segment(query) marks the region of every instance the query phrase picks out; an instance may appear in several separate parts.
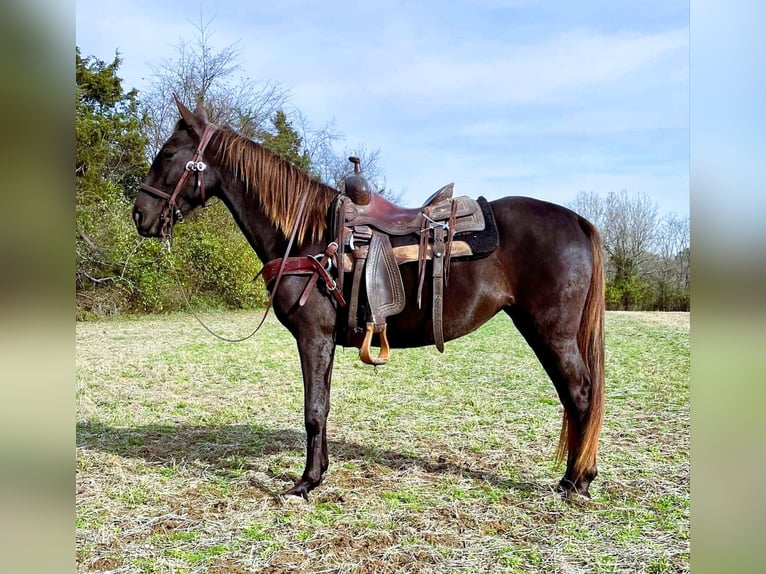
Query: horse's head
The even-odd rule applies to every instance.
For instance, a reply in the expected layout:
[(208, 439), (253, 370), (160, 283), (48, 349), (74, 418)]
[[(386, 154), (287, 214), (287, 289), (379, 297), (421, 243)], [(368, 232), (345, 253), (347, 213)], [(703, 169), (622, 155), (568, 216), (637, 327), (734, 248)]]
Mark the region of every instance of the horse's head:
[(214, 124), (208, 123), (203, 106), (199, 103), (193, 113), (176, 98), (176, 103), (181, 115), (172, 135), (164, 144), (154, 159), (147, 177), (141, 185), (133, 209), (133, 218), (139, 234), (148, 237), (169, 237), (176, 222), (182, 221), (185, 214), (205, 203), (206, 198), (214, 194), (219, 182), (216, 172), (205, 160), (205, 148), (216, 128)]

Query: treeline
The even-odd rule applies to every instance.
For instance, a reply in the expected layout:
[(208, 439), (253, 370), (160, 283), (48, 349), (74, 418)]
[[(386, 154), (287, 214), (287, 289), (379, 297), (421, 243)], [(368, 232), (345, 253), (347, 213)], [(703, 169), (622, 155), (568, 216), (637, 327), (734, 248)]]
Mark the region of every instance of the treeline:
[[(258, 308), (266, 302), (264, 285), (252, 281), (262, 265), (222, 204), (214, 200), (190, 218), (193, 222), (176, 227), (172, 252), (166, 252), (159, 241), (139, 238), (130, 216), (135, 195), (153, 157), (178, 120), (172, 93), (191, 106), (202, 96), (211, 120), (256, 140), (338, 190), (349, 171), (348, 155), (361, 156), (365, 174), (373, 187), (396, 199), (387, 187), (379, 162), (380, 151), (358, 146), (338, 154), (333, 149), (343, 136), (331, 123), (315, 130), (290, 103), (288, 91), (271, 82), (255, 82), (242, 75), (236, 44), (217, 51), (210, 45), (207, 25), (197, 25), (194, 40), (179, 45), (176, 59), (161, 62), (153, 71), (152, 87), (144, 93), (124, 89), (118, 73), (122, 61), (118, 54), (110, 63), (76, 52), (76, 161), (75, 165), (76, 241), (76, 309), (78, 318), (119, 314), (175, 311), (185, 309), (184, 291), (199, 309)], [(689, 310), (689, 220), (658, 216), (656, 207), (644, 196), (630, 196), (624, 191), (603, 199), (592, 193), (580, 193), (571, 207), (595, 223), (602, 230), (608, 267), (607, 302), (610, 309)]]
[(595, 224), (601, 232), (606, 264), (606, 298), (607, 308), (613, 310), (637, 310), (690, 311), (690, 219), (673, 214), (660, 215), (656, 204), (645, 194), (630, 194), (624, 190), (608, 194), (605, 198), (593, 192), (580, 192), (569, 207)]

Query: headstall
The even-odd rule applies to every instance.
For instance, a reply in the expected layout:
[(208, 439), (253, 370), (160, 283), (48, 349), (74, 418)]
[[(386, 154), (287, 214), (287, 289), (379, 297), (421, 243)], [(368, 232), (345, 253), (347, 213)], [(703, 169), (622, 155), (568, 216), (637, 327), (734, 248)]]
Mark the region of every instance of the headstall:
[(153, 196), (168, 200), (161, 214), (162, 228), (161, 233), (162, 237), (169, 239), (172, 233), (172, 228), (176, 221), (183, 222), (183, 214), (175, 202), (191, 172), (195, 174), (195, 190), (199, 188), (203, 207), (206, 201), (204, 182), (204, 172), (207, 166), (202, 160), (203, 153), (217, 127), (212, 124), (207, 124), (204, 130), (196, 150), (191, 160), (186, 163), (184, 171), (171, 194), (142, 182), (140, 188)]

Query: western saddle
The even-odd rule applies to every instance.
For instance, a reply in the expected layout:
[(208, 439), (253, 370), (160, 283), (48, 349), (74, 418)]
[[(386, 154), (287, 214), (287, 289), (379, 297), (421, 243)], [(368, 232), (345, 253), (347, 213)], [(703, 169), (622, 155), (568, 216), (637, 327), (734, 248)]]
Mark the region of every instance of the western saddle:
[[(484, 230), (485, 224), (482, 210), (475, 200), (465, 197), (453, 198), (453, 183), (447, 185), (432, 194), (420, 208), (405, 208), (394, 204), (378, 193), (371, 190), (361, 171), (359, 158), (349, 157), (355, 171), (344, 180), (344, 193), (338, 201), (335, 222), (344, 271), (353, 271), (348, 317), (347, 334), (349, 339), (363, 331), (358, 324), (359, 299), (363, 275), (366, 295), (364, 336), (360, 349), (360, 357), (363, 362), (375, 365), (385, 364), (389, 358), (389, 345), (386, 332), (386, 318), (400, 313), (404, 308), (406, 299), (399, 265), (414, 261), (418, 262), (417, 304), (420, 309), (427, 260), (432, 260), (432, 316), (434, 344), (441, 353), (444, 349), (442, 317), (443, 303), (443, 290), (448, 281), (450, 263), (452, 255), (465, 256), (470, 249), (462, 242), (457, 251), (454, 236), (463, 232)], [(377, 357), (372, 356), (370, 349), (374, 333), (378, 335), (380, 351)], [(392, 247), (392, 239), (397, 243), (397, 247)]]
[[(475, 200), (464, 196), (453, 198), (453, 183), (447, 185), (432, 194), (420, 208), (405, 208), (394, 204), (371, 188), (361, 172), (359, 157), (349, 157), (355, 171), (344, 179), (344, 189), (331, 210), (331, 226), (336, 238), (320, 256), (287, 257), (269, 262), (263, 268), (262, 272), (267, 285), (284, 274), (312, 274), (311, 278), (298, 303), (303, 305), (320, 277), (341, 307), (348, 307), (348, 318), (345, 333), (346, 344), (356, 345), (364, 333), (360, 348), (360, 359), (367, 364), (380, 365), (387, 363), (390, 355), (386, 318), (400, 313), (405, 307), (406, 297), (399, 265), (418, 261), (417, 305), (420, 309), (427, 261), (431, 260), (433, 341), (438, 350), (443, 353), (444, 342), (442, 316), (444, 287), (448, 282), (451, 257), (473, 256), (469, 242), (454, 239), (456, 235), (485, 230), (485, 216), (481, 205)], [(345, 301), (343, 284), (345, 273), (353, 273), (349, 302)], [(370, 353), (374, 335), (378, 335), (380, 350), (377, 357)], [(336, 278), (329, 274), (334, 264), (338, 270)], [(362, 309), (364, 326), (360, 325), (359, 315)], [(366, 301), (360, 302), (362, 293), (366, 294)]]

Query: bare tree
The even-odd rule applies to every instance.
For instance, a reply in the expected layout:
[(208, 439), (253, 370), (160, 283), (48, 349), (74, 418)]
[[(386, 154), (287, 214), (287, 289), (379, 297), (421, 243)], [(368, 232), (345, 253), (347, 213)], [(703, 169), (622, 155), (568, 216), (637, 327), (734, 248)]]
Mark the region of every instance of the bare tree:
[(568, 207), (588, 219), (600, 229), (607, 266), (608, 303), (612, 308), (627, 309), (635, 308), (669, 310), (689, 310), (689, 263), (690, 243), (689, 220), (672, 213), (659, 218), (657, 205), (645, 194), (630, 194), (623, 190), (603, 198), (595, 192), (580, 192)]
[(612, 192), (607, 196), (602, 230), (606, 252), (618, 268), (617, 273), (634, 271), (640, 273), (645, 270), (644, 264), (650, 259), (649, 254), (653, 252), (657, 235), (657, 227), (658, 221), (657, 206), (646, 193), (629, 195), (625, 189), (617, 193)]
[(351, 148), (346, 147), (341, 154), (332, 154), (324, 159), (322, 166), (324, 179), (331, 185), (335, 186), (338, 190), (343, 191), (345, 177), (353, 173), (354, 167), (348, 158), (352, 156), (360, 157), (360, 166), (364, 176), (373, 190), (395, 203), (401, 201), (401, 193), (395, 194), (392, 190), (388, 189), (385, 174), (381, 162), (381, 153), (380, 149), (369, 150), (363, 143)]
[(303, 150), (308, 157), (313, 175), (327, 185), (340, 189), (338, 180), (334, 175), (334, 166), (344, 161), (342, 154), (338, 155), (333, 145), (343, 140), (343, 134), (335, 125), (334, 120), (328, 122), (321, 128), (314, 128), (305, 116), (299, 110), (295, 109), (289, 112), (290, 123), (299, 134), (303, 143)]
[(151, 88), (141, 95), (142, 108), (149, 120), (146, 130), (149, 140), (147, 154), (150, 159), (154, 157), (177, 121), (178, 115), (172, 96), (176, 94), (184, 101), (190, 104), (202, 99), (212, 122), (230, 127), (246, 137), (260, 142), (264, 135), (273, 131), (272, 119), (279, 110), (285, 112), (293, 129), (300, 135), (302, 148), (309, 160), (311, 172), (325, 183), (341, 190), (343, 178), (353, 170), (347, 159), (350, 154), (361, 157), (365, 176), (374, 188), (393, 200), (398, 199), (385, 189), (386, 182), (380, 162), (380, 150), (371, 151), (361, 145), (352, 150), (345, 149), (339, 155), (333, 146), (344, 138), (332, 121), (319, 128), (314, 128), (301, 112), (288, 104), (289, 90), (272, 81), (255, 81), (242, 75), (243, 69), (239, 62), (240, 50), (238, 42), (216, 50), (212, 44), (211, 21), (200, 20), (199, 24), (194, 25), (195, 34), (192, 41), (180, 41), (176, 58), (162, 61), (153, 71), (154, 82)]
[(641, 300), (649, 297), (648, 289), (655, 244), (657, 227), (657, 206), (645, 193), (629, 195), (625, 189), (618, 193), (612, 192), (607, 196), (602, 230), (604, 245), (613, 273), (613, 284), (622, 309), (627, 310), (641, 305)]
[(600, 230), (603, 227), (605, 214), (605, 202), (599, 194), (593, 191), (580, 191), (573, 202), (569, 203), (567, 206), (574, 211), (587, 219)]
[(654, 295), (652, 291), (660, 261), (664, 261), (664, 256), (658, 252), (658, 241), (660, 237), (660, 222), (657, 205), (645, 194), (629, 194), (625, 189), (617, 193), (612, 192), (604, 199), (594, 192), (580, 192), (569, 207), (588, 219), (600, 229), (606, 258), (611, 300), (612, 307), (627, 309), (646, 306)]
[(659, 302), (658, 306), (662, 308), (675, 309), (688, 307), (690, 238), (690, 227), (688, 218), (682, 218), (674, 214), (670, 214), (661, 221), (656, 241), (658, 260), (656, 275)]
[[(670, 261), (682, 259), (688, 256), (687, 252), (690, 245), (690, 225), (689, 218), (682, 218), (675, 214), (671, 214), (664, 217), (661, 223), (657, 241), (657, 252), (662, 259)], [(683, 272), (679, 271), (674, 278), (678, 280), (680, 286), (685, 286), (685, 277)]]
[(194, 25), (195, 35), (192, 41), (182, 40), (178, 45), (176, 58), (161, 61), (159, 65), (153, 68), (153, 86), (141, 95), (142, 108), (150, 120), (146, 130), (149, 137), (148, 156), (154, 157), (179, 117), (172, 97), (174, 93), (189, 105), (203, 99), (211, 121), (218, 124), (229, 126), (247, 137), (256, 138), (267, 126), (274, 113), (285, 106), (290, 93), (287, 89), (272, 81), (257, 81), (242, 75), (243, 70), (239, 60), (241, 52), (237, 42), (217, 50), (212, 44), (211, 21), (204, 22), (200, 18), (200, 23)]

